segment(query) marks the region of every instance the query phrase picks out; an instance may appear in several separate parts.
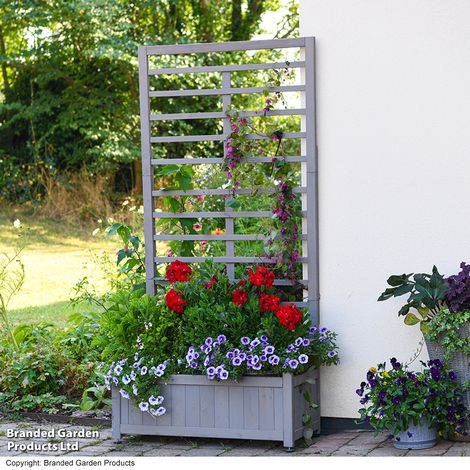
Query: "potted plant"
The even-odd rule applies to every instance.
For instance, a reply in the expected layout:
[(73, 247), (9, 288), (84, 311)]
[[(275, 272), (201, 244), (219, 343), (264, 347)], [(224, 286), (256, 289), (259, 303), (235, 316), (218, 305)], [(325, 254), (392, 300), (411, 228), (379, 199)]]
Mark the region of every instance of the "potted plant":
[(380, 364), (375, 368), (370, 368), (366, 375), (366, 381), (361, 383), (356, 392), (361, 398), (360, 403), (364, 406), (359, 411), (362, 422), (367, 422), (377, 431), (387, 431), (393, 439), (393, 443), (396, 448), (409, 449), (422, 449), (434, 446), (436, 442), (436, 433), (464, 432), (465, 424), (469, 417), (455, 373), (438, 360), (432, 360), (421, 364), (426, 367), (420, 372), (412, 371), (392, 357), (390, 361), (391, 367), (388, 371), (385, 363)]
[(458, 274), (445, 278), (434, 265), (432, 274), (411, 274), (393, 275), (387, 281), (390, 287), (381, 294), (378, 300), (382, 301), (404, 295), (409, 295), (406, 304), (400, 308), (398, 314), (404, 317), (405, 324), (410, 325), (419, 324), (424, 337), (430, 358), (448, 363), (451, 369), (457, 373), (457, 379), (465, 392), (465, 406), (470, 407), (470, 266), (463, 261), (460, 266), (461, 270)]
[(140, 331), (127, 331), (136, 337), (136, 347), (127, 357), (112, 361), (104, 378), (106, 386), (113, 389), (113, 435), (119, 440), (121, 433), (282, 440), (286, 447), (292, 447), (295, 440), (303, 435), (308, 438), (320, 427), (317, 406), (316, 366), (338, 363), (338, 356), (334, 332), (311, 324), (307, 309), (300, 309), (273, 288), (274, 273), (263, 266), (250, 271), (237, 283), (230, 282), (224, 270), (207, 261), (198, 268), (192, 268), (186, 263), (175, 261), (167, 267), (166, 276), (169, 284), (150, 299), (160, 307), (143, 316)]

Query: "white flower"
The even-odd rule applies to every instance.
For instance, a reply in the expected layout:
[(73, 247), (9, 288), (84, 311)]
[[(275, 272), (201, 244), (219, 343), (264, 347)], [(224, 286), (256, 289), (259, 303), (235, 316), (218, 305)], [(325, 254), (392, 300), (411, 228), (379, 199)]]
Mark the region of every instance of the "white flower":
[(136, 206), (133, 206), (129, 208), (129, 211), (132, 212), (136, 210)]
[(15, 219), (13, 223), (14, 228), (17, 229), (21, 228), (21, 223), (19, 219)]
[(93, 229), (92, 236), (96, 236), (100, 231), (100, 228), (96, 228), (94, 231)]
[(98, 219), (97, 222), (98, 224), (102, 224), (103, 220), (102, 222), (102, 219)]
[(122, 206), (124, 207), (128, 205), (129, 203), (129, 199), (128, 201), (127, 199), (123, 201)]
[(111, 217), (110, 216), (107, 220), (108, 223), (110, 224), (114, 223), (114, 219)]

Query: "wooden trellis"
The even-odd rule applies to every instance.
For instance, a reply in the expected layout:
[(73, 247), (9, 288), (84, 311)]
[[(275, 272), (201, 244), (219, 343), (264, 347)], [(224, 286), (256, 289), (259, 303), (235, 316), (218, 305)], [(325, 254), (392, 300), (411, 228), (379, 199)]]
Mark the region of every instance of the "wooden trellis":
[[(223, 212), (156, 212), (155, 198), (167, 196), (231, 195), (231, 189), (167, 190), (154, 188), (154, 168), (170, 164), (223, 164), (223, 156), (210, 158), (175, 158), (155, 159), (152, 154), (152, 144), (166, 143), (224, 141), (230, 133), (230, 122), (226, 114), (231, 104), (233, 94), (258, 94), (264, 91), (275, 92), (301, 92), (301, 108), (268, 111), (265, 116), (277, 116), (296, 115), (301, 116), (301, 132), (284, 133), (285, 138), (301, 139), (301, 154), (285, 157), (286, 162), (301, 163), (301, 185), (294, 188), (294, 192), (301, 194), (302, 206), (302, 250), (300, 260), (303, 266), (304, 301), (297, 304), (308, 306), (314, 322), (318, 323), (319, 301), (317, 155), (315, 124), (315, 98), (314, 37), (292, 39), (158, 46), (143, 46), (139, 48), (139, 70), (144, 208), (146, 259), (146, 285), (148, 294), (154, 295), (156, 283), (160, 282), (156, 277), (156, 265), (170, 262), (176, 259), (187, 262), (203, 262), (206, 257), (179, 257), (157, 256), (155, 243), (159, 240), (223, 240), (226, 245), (226, 255), (212, 258), (214, 262), (226, 264), (229, 278), (235, 279), (235, 265), (239, 263), (273, 263), (272, 259), (268, 258), (235, 256), (235, 243), (239, 241), (265, 240), (265, 236), (260, 234), (236, 234), (234, 230), (234, 218), (272, 217), (272, 211), (236, 211), (227, 206)], [(287, 63), (282, 62), (215, 65), (189, 67), (151, 68), (150, 57), (186, 54), (227, 53), (238, 51), (292, 49), (300, 50), (300, 60)], [(292, 85), (236, 88), (232, 86), (231, 72), (281, 69), (286, 67), (300, 69), (301, 84)], [(226, 222), (225, 233), (217, 235), (183, 234), (156, 234), (155, 225), (156, 218), (224, 218)], [(220, 96), (222, 103), (222, 111), (172, 114), (151, 114), (151, 98), (195, 97), (193, 96)], [(223, 120), (223, 133), (216, 135), (151, 135), (151, 125), (153, 121), (212, 119)], [(194, 74), (220, 73), (222, 86), (216, 89), (201, 89), (167, 90), (151, 89), (149, 80), (153, 75)], [(274, 192), (275, 188), (243, 188), (236, 190), (236, 194), (251, 195)], [(273, 156), (263, 156), (244, 160), (253, 164), (271, 162)], [(265, 115), (262, 111), (250, 110), (240, 110), (239, 117), (248, 117)], [(276, 278), (275, 285), (289, 285), (290, 281)], [(254, 134), (246, 136), (249, 140), (263, 138)]]

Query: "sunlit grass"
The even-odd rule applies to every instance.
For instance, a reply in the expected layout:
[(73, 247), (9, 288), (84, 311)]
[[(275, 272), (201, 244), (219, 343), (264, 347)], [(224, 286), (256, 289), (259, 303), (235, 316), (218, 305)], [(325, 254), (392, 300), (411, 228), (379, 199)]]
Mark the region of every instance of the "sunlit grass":
[(18, 218), (24, 227), (29, 228), (28, 243), (21, 256), (25, 269), (25, 281), (22, 289), (12, 300), (9, 310), (14, 323), (26, 323), (44, 321), (55, 323), (63, 323), (72, 311), (68, 302), (73, 293), (73, 286), (86, 275), (97, 289), (103, 291), (108, 287), (101, 271), (91, 260), (94, 253), (107, 253), (113, 258), (118, 246), (118, 240), (92, 236), (94, 227), (90, 225), (80, 226), (72, 226), (37, 217), (32, 214), (16, 209), (0, 209), (0, 253), (12, 251), (18, 232), (13, 226), (13, 221)]

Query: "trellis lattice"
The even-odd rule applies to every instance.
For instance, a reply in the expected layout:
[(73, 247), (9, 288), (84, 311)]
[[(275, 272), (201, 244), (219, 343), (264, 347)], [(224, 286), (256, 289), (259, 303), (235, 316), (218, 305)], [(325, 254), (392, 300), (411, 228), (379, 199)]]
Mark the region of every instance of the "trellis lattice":
[[(226, 264), (228, 277), (235, 280), (235, 264), (273, 263), (272, 258), (235, 256), (235, 244), (239, 241), (266, 241), (266, 234), (236, 234), (234, 228), (234, 220), (238, 218), (263, 218), (272, 217), (272, 211), (254, 211), (234, 210), (226, 204), (224, 211), (204, 212), (159, 212), (155, 210), (157, 198), (168, 196), (232, 196), (232, 189), (199, 189), (183, 190), (155, 188), (155, 168), (170, 164), (194, 165), (223, 164), (223, 155), (204, 158), (153, 158), (152, 149), (153, 144), (203, 142), (224, 142), (230, 134), (230, 123), (227, 112), (231, 105), (233, 96), (243, 94), (259, 94), (265, 92), (301, 92), (300, 108), (274, 109), (267, 112), (255, 110), (239, 110), (238, 117), (275, 116), (300, 116), (300, 132), (286, 132), (282, 137), (292, 139), (300, 139), (300, 155), (285, 156), (285, 161), (289, 163), (300, 163), (301, 172), (300, 185), (294, 188), (294, 192), (301, 195), (302, 209), (301, 258), (303, 278), (300, 282), (304, 289), (304, 301), (296, 304), (308, 307), (313, 321), (318, 322), (319, 302), (317, 151), (315, 125), (315, 44), (313, 37), (291, 39), (157, 46), (143, 46), (139, 48), (139, 72), (145, 233), (147, 293), (154, 295), (156, 284), (164, 281), (155, 277), (157, 265), (178, 259), (187, 262), (201, 262), (208, 258), (201, 256), (180, 257), (166, 256), (157, 256), (156, 241), (187, 240), (216, 240), (225, 242), (226, 250), (225, 256), (210, 257), (214, 262)], [(152, 59), (156, 57), (191, 54), (219, 54), (241, 51), (271, 51), (277, 49), (293, 49), (300, 52), (298, 61), (284, 62), (248, 63), (186, 67), (153, 68)], [(155, 222), (159, 218), (225, 218), (225, 234), (170, 234), (156, 233)], [(299, 69), (300, 84), (262, 87), (232, 87), (232, 73), (287, 68)], [(158, 98), (195, 97), (213, 96), (221, 98), (222, 111), (157, 114), (151, 112), (151, 99)], [(174, 120), (186, 121), (195, 119), (213, 119), (223, 121), (223, 133), (210, 135), (152, 135), (152, 124), (159, 121)], [(150, 86), (150, 79), (163, 75), (169, 76), (184, 74), (221, 74), (221, 88), (161, 90)], [(238, 195), (272, 194), (276, 188), (242, 188), (234, 191)], [(272, 162), (272, 156), (259, 156), (243, 160), (255, 164)], [(275, 285), (290, 285), (290, 281), (276, 278)], [(253, 133), (248, 139), (268, 138)]]

